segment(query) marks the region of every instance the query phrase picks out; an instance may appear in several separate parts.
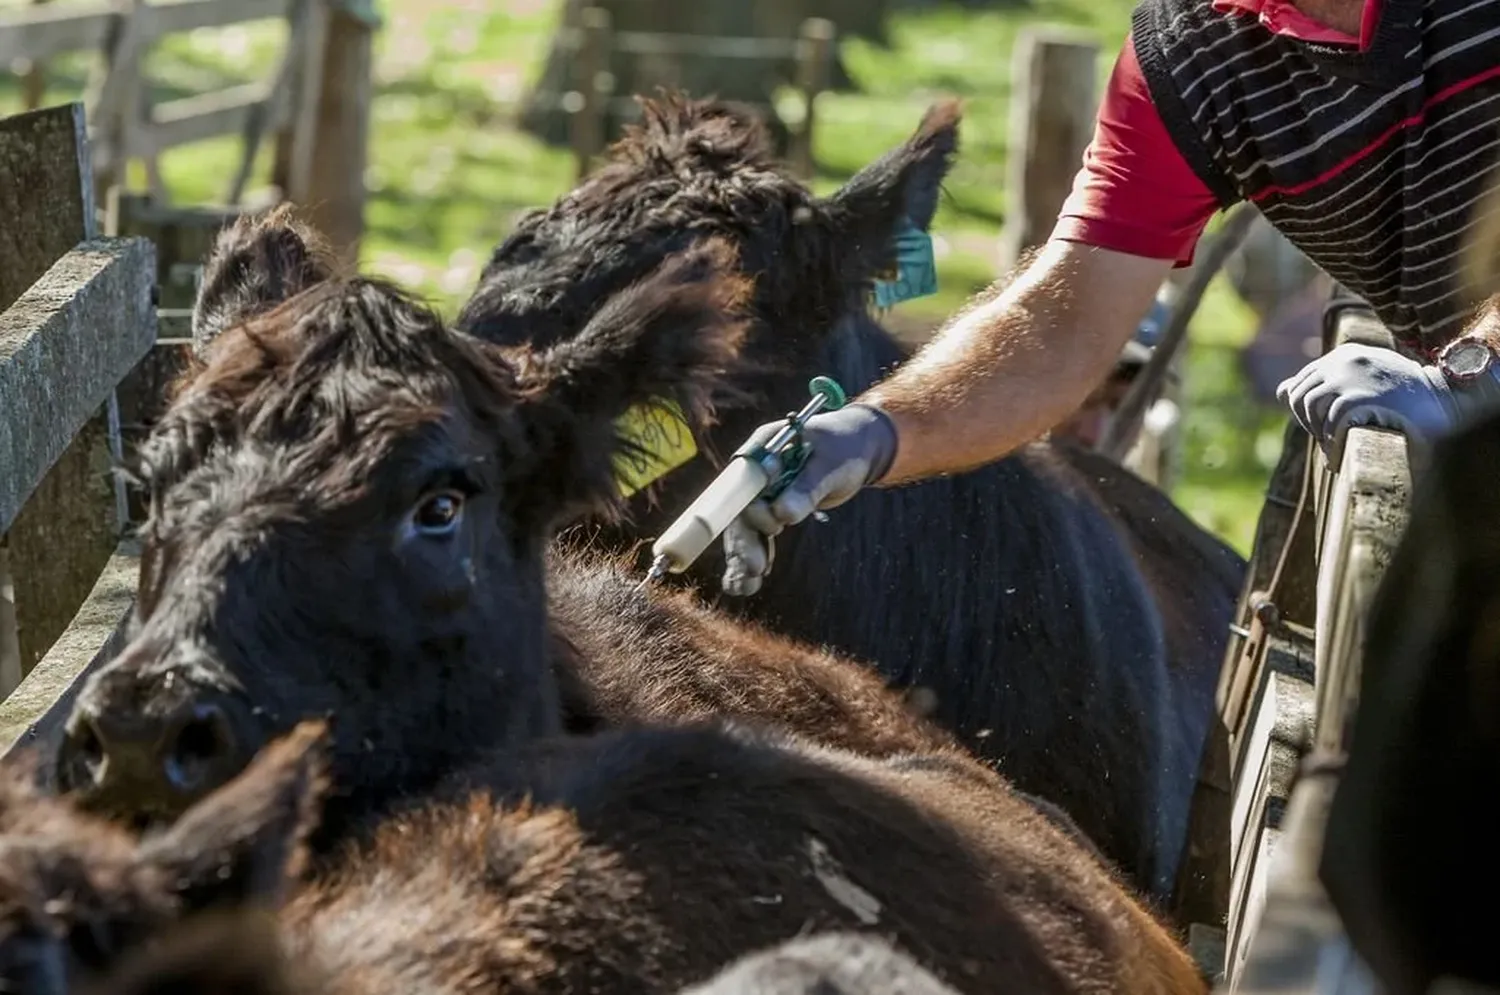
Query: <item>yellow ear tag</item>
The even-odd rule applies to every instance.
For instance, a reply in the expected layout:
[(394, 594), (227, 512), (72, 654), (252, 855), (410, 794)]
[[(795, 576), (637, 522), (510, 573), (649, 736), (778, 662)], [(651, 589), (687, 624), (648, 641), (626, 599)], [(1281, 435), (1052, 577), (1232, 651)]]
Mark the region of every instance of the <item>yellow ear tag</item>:
[(618, 434), (641, 448), (635, 452), (618, 452), (615, 457), (616, 478), (622, 496), (628, 497), (694, 458), (698, 451), (690, 428), (683, 417), (680, 407), (671, 400), (659, 398), (631, 408), (614, 423)]

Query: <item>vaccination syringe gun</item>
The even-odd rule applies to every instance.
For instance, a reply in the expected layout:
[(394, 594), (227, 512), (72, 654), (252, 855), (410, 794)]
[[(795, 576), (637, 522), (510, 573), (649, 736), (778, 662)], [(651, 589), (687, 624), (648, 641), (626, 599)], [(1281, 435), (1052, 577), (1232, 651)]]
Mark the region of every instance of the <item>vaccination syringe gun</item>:
[(653, 562), (643, 584), (651, 583), (669, 573), (683, 573), (744, 509), (760, 497), (773, 498), (791, 482), (803, 466), (811, 449), (801, 434), (806, 421), (819, 411), (840, 409), (846, 402), (845, 392), (833, 379), (819, 376), (809, 383), (811, 398), (800, 410), (787, 416), (786, 422), (767, 442), (733, 458), (719, 475), (652, 545)]

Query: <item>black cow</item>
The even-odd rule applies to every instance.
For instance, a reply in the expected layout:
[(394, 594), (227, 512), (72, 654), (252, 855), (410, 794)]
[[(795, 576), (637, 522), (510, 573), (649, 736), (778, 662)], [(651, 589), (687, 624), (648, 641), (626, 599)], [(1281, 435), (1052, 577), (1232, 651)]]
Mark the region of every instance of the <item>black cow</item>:
[[(831, 522), (797, 528), (777, 539), (775, 571), (755, 597), (718, 603), (772, 628), (874, 662), (887, 679), (935, 692), (938, 718), (973, 748), (1001, 763), (1020, 788), (1057, 801), (1140, 884), (1164, 896), (1171, 887), (1227, 632), (1243, 577), (1244, 560), (1193, 524), (1163, 494), (1106, 460), (1072, 448), (1038, 444), (982, 470), (905, 487), (869, 490), (835, 511)], [(934, 106), (911, 139), (865, 169), (829, 198), (816, 198), (772, 159), (760, 126), (727, 104), (671, 98), (644, 102), (644, 123), (616, 145), (610, 162), (550, 208), (528, 215), (494, 252), (458, 324), (491, 341), (542, 348), (581, 339), (598, 304), (692, 241), (711, 235), (734, 243), (743, 273), (754, 278), (753, 320), (739, 362), (724, 371), (718, 425), (687, 417), (702, 452), (729, 453), (763, 420), (802, 406), (810, 374), (830, 374), (852, 392), (870, 385), (909, 353), (868, 314), (871, 281), (890, 266), (900, 223), (927, 228), (957, 143), (959, 113), (954, 103)], [(657, 533), (714, 477), (718, 461), (698, 458), (634, 497), (632, 527), (580, 530), (573, 540), (627, 550)], [(723, 558), (715, 548), (691, 574), (701, 586), (716, 588)]]
[[(0, 846), (8, 857), (0, 883), (0, 990), (55, 995), (118, 970), (109, 990), (144, 993), (230, 985), (247, 992), (563, 995), (586, 992), (671, 992), (707, 978), (728, 961), (812, 931), (858, 931), (886, 937), (927, 969), (969, 993), (1206, 995), (1207, 986), (1184, 951), (1091, 859), (1018, 799), (1003, 797), (966, 769), (915, 769), (718, 725), (623, 731), (535, 742), (454, 777), (452, 793), (384, 821), (368, 845), (349, 848), (331, 871), (299, 884), (298, 873), (326, 779), (318, 752), (319, 724), (310, 722), (262, 752), (242, 774), (189, 809), (169, 831), (136, 844), (122, 827), (90, 818), (16, 780), (0, 780)], [(276, 930), (250, 927), (240, 939), (255, 955), (215, 955), (212, 915), (274, 911)]]
[(336, 715), (335, 781), (319, 849), (399, 803), (424, 794), (443, 774), (487, 751), (553, 733), (726, 718), (797, 732), (814, 742), (876, 756), (912, 753), (947, 758), (1001, 783), (936, 725), (920, 717), (868, 667), (716, 613), (681, 592), (646, 590), (616, 564), (574, 554), (548, 556), (555, 524), (571, 514), (615, 502), (613, 460), (623, 446), (612, 423), (630, 405), (665, 392), (693, 410), (740, 340), (742, 283), (721, 246), (702, 245), (670, 260), (593, 317), (599, 332), (545, 353), (506, 351), (453, 331), (397, 289), (379, 281), (334, 278), (306, 232), (280, 213), (238, 221), (222, 235), (208, 267), (197, 319), (231, 325), (185, 382), (143, 448), (141, 473), (150, 492), (136, 614), (129, 644), (81, 687), (57, 760), (58, 783), (98, 809), (145, 820), (166, 819), (234, 773), (271, 735), (308, 716)]

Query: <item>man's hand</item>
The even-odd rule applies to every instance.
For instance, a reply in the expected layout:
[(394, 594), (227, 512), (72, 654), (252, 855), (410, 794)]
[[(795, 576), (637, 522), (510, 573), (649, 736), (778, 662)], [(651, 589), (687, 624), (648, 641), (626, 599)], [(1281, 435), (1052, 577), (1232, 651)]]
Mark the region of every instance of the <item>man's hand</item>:
[(1424, 366), (1391, 350), (1347, 342), (1312, 362), (1277, 387), (1277, 398), (1289, 405), (1296, 420), (1329, 452), (1341, 448), (1343, 436), (1351, 425), (1375, 425), (1400, 430), (1410, 436), (1429, 439), (1450, 432), (1460, 419), (1460, 405), (1442, 372), (1436, 366)]
[[(757, 592), (774, 559), (774, 537), (787, 526), (798, 524), (817, 510), (835, 507), (851, 499), (860, 489), (879, 480), (889, 468), (897, 448), (897, 433), (889, 417), (877, 408), (856, 402), (836, 411), (814, 415), (804, 426), (803, 437), (810, 450), (806, 463), (788, 486), (772, 501), (755, 501), (724, 532), (726, 566), (722, 581), (723, 590), (730, 595), (747, 596)], [(778, 421), (761, 426), (735, 454), (740, 455), (768, 441), (786, 422)]]

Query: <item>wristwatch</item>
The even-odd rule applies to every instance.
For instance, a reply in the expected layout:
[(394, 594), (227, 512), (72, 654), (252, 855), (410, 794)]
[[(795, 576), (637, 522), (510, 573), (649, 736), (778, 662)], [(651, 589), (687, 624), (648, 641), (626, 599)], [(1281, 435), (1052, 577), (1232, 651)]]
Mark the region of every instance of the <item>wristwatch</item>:
[(1484, 338), (1465, 336), (1451, 342), (1441, 350), (1437, 358), (1437, 365), (1445, 377), (1454, 386), (1468, 383), (1488, 373), (1496, 360), (1495, 351)]

